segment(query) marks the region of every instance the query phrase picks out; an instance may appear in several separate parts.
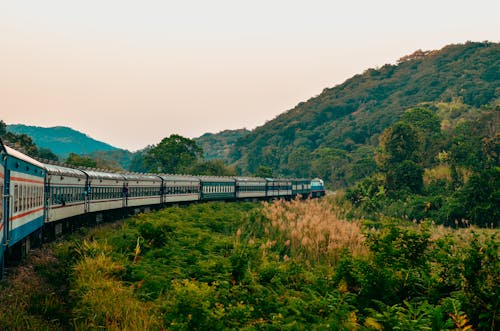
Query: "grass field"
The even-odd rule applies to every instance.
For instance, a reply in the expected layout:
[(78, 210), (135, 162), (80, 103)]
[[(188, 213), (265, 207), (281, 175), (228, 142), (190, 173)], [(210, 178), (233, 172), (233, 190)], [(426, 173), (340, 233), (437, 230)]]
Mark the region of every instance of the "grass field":
[(457, 230), (382, 218), (377, 223), (360, 220), (345, 220), (346, 210), (332, 199), (265, 203), (214, 203), (194, 204), (183, 207), (173, 206), (157, 212), (138, 215), (126, 220), (92, 229), (85, 229), (65, 240), (53, 243), (33, 252), (21, 265), (10, 270), (8, 281), (0, 286), (0, 326), (10, 330), (215, 330), (232, 329), (255, 330), (445, 330), (494, 330), (499, 328), (500, 272), (498, 230), (466, 228)]

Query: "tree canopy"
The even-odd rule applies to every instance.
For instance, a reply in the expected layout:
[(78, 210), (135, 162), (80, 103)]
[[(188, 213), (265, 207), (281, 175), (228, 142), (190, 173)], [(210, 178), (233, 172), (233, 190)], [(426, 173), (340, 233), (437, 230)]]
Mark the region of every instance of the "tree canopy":
[(164, 138), (160, 143), (147, 151), (144, 159), (145, 165), (150, 172), (171, 173), (187, 173), (187, 170), (203, 156), (203, 152), (202, 148), (198, 146), (194, 140), (183, 137), (177, 134), (173, 134), (168, 137)]

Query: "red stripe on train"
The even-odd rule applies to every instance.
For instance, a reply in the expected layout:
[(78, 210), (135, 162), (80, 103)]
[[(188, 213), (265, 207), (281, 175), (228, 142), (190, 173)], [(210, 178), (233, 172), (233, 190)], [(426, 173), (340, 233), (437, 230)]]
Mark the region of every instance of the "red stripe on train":
[(28, 211), (14, 216), (10, 218), (10, 220), (11, 222), (15, 221), (15, 220), (35, 213), (43, 210), (44, 208), (45, 207), (41, 207), (34, 210)]
[(43, 185), (44, 183), (45, 182), (41, 181), (25, 178), (19, 177), (11, 177), (11, 181), (15, 181), (24, 182), (34, 183)]

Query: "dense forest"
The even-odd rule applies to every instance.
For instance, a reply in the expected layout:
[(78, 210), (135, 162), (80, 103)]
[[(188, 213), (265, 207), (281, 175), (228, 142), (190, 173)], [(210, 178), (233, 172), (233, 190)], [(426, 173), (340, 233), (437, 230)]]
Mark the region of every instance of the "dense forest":
[(169, 207), (157, 212), (137, 215), (127, 220), (95, 229), (84, 229), (67, 240), (56, 242), (30, 254), (27, 262), (9, 273), (9, 281), (0, 285), (0, 325), (7, 330), (339, 330), (379, 331), (384, 330), (499, 330), (500, 286), (499, 231), (472, 227), (453, 229), (425, 222), (420, 224), (380, 217), (377, 223), (345, 218), (351, 208), (348, 202), (329, 197), (318, 200), (265, 203), (219, 202)]
[[(285, 176), (310, 177), (318, 176), (325, 179), (330, 188), (346, 187), (377, 171), (375, 155), (382, 132), (399, 120), (408, 109), (424, 105), (439, 117), (444, 142), (434, 147), (450, 153), (452, 137), (457, 135), (460, 128), (456, 126), (466, 121), (477, 121), (483, 112), (498, 112), (500, 72), (500, 44), (487, 42), (469, 42), (462, 45), (449, 45), (438, 51), (418, 51), (399, 60), (397, 65), (388, 64), (376, 69), (369, 69), (332, 88), (327, 88), (319, 95), (301, 103), (238, 140), (229, 156), (242, 172), (255, 173), (260, 166), (271, 167), (275, 172)], [(491, 132), (477, 132), (479, 141), (486, 135), (491, 139)], [(498, 128), (498, 121), (491, 123), (494, 133)], [(430, 159), (425, 161), (429, 165), (436, 155), (427, 155)]]
[(194, 139), (199, 146), (204, 150), (204, 157), (209, 160), (212, 159), (217, 159), (228, 160), (231, 149), (239, 138), (243, 137), (251, 131), (244, 129), (238, 130), (225, 130), (215, 134), (211, 133), (206, 133), (199, 137)]

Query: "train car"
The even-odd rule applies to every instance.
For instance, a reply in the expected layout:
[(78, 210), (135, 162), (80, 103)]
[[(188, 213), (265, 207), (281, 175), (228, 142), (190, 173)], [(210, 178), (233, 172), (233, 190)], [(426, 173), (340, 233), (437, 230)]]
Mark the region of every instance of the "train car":
[(45, 186), (46, 211), (45, 218), (46, 223), (54, 222), (86, 213), (86, 199), (87, 175), (81, 170), (54, 165), (49, 164), (45, 164), (46, 173)]
[(134, 207), (152, 205), (160, 205), (162, 201), (162, 180), (159, 176), (143, 174), (124, 174), (125, 182), (123, 189), (123, 193), (125, 197), (125, 207)]
[(200, 199), (204, 201), (209, 200), (228, 200), (235, 199), (236, 193), (235, 179), (230, 177), (203, 176), (200, 179), (201, 191), (201, 195)]
[(161, 174), (160, 177), (163, 181), (162, 198), (162, 203), (172, 203), (181, 202), (196, 201), (200, 200), (200, 180), (198, 177), (186, 175), (173, 175)]
[(10, 250), (12, 247), (12, 255), (22, 254), (23, 256), (30, 248), (30, 243), (32, 239), (41, 240), (41, 230), (44, 223), (44, 187), (45, 169), (43, 164), (5, 145), (3, 159), (5, 160), (4, 167), (4, 203), (3, 242)]
[(311, 191), (311, 180), (309, 179), (305, 179), (301, 178), (303, 179), (292, 179), (292, 196), (295, 197), (299, 195), (303, 197), (308, 197)]
[(267, 185), (266, 188), (266, 197), (273, 198), (290, 198), (292, 195), (292, 183), (291, 179), (281, 178), (266, 178)]
[(4, 157), (6, 154), (2, 141), (0, 139), (0, 279), (4, 278), (3, 277), (4, 263), (4, 254), (5, 240), (4, 232), (5, 228), (4, 209), (4, 182), (5, 178)]
[[(125, 208), (127, 203), (125, 193), (124, 195), (125, 180), (124, 176), (120, 174), (88, 170), (82, 170), (87, 176), (86, 192), (87, 196), (87, 202), (85, 211), (90, 213), (117, 209), (121, 208)], [(96, 214), (96, 220), (98, 221), (102, 218), (102, 214)]]
[(317, 198), (321, 197), (325, 195), (324, 181), (318, 178), (315, 178), (311, 180), (311, 197), (316, 198)]
[(264, 178), (252, 177), (235, 177), (236, 185), (236, 198), (240, 199), (253, 198), (266, 198), (266, 181)]

